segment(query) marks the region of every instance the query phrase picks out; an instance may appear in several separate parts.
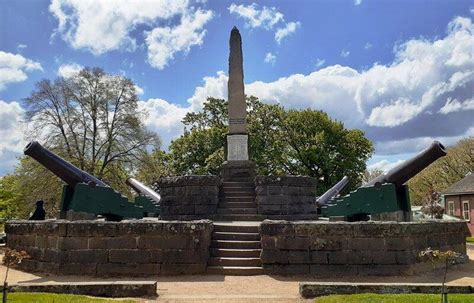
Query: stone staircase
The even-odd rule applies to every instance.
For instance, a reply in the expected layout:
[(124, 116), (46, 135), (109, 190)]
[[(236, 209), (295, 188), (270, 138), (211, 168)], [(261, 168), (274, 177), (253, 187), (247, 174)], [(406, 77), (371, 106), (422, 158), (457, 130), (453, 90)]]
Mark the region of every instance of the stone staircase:
[(233, 181), (224, 181), (221, 186), (220, 199), (217, 211), (216, 221), (262, 221), (263, 217), (257, 214), (257, 207), (255, 201), (255, 186), (253, 182)]
[(261, 251), (261, 246), (259, 230), (259, 223), (250, 221), (262, 221), (263, 217), (257, 214), (257, 207), (255, 201), (255, 188), (254, 181), (235, 179), (229, 180), (225, 180), (222, 184), (220, 192), (220, 196), (211, 244), (211, 256), (208, 263), (207, 273), (212, 274), (237, 275), (258, 275), (263, 273), (263, 270), (260, 257)]
[(261, 244), (258, 224), (247, 224), (250, 222), (234, 223), (220, 223), (214, 222), (214, 231), (212, 235), (211, 248), (211, 256), (209, 260), (207, 270), (208, 274), (239, 275), (258, 275), (263, 273), (260, 256), (261, 252)]

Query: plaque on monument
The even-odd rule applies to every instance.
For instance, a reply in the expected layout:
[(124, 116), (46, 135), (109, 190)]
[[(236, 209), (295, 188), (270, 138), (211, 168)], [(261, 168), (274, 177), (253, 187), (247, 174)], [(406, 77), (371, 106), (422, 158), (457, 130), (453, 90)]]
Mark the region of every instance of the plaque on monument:
[(228, 135), (227, 138), (227, 142), (228, 150), (227, 159), (230, 161), (245, 161), (249, 160), (248, 152), (248, 148), (247, 144), (248, 140), (248, 135)]

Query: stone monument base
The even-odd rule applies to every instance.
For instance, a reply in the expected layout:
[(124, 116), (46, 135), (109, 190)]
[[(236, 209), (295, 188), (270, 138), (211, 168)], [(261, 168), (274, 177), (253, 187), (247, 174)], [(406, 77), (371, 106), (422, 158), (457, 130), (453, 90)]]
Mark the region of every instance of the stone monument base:
[(251, 161), (225, 161), (222, 167), (221, 173), (221, 177), (223, 181), (242, 182), (254, 182), (255, 176), (256, 175), (255, 168), (255, 163)]

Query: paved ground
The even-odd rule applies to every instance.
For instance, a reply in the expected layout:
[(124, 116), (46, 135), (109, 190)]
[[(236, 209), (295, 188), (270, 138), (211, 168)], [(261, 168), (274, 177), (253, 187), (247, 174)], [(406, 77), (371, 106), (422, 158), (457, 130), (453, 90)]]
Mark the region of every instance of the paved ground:
[[(246, 277), (236, 276), (217, 276), (212, 275), (155, 277), (145, 280), (153, 280), (158, 281), (158, 302), (201, 302), (205, 301), (222, 302), (240, 302), (244, 300), (248, 302), (303, 302), (298, 293), (298, 283), (302, 281), (375, 282), (436, 283), (441, 282), (443, 271), (436, 271), (424, 275), (397, 277), (360, 277), (356, 276), (326, 279), (294, 276), (290, 277), (272, 276), (250, 276)], [(92, 281), (98, 279), (70, 276), (37, 275), (11, 270), (8, 279), (9, 283), (34, 282), (55, 283), (59, 282)], [(450, 268), (447, 279), (449, 284), (468, 285), (474, 285), (474, 246), (468, 246), (469, 263)], [(0, 266), (0, 277), (4, 276), (6, 267)], [(102, 281), (114, 279), (99, 279)]]

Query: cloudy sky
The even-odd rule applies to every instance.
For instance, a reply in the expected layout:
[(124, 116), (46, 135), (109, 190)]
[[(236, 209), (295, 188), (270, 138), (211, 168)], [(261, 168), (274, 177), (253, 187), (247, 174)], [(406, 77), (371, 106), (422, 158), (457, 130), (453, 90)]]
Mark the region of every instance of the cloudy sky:
[(450, 0), (410, 1), (341, 0), (333, 1), (245, 1), (129, 0), (99, 1), (77, 0), (1, 0), (0, 5), (0, 176), (12, 171), (25, 144), (22, 99), (28, 96), (39, 79), (70, 75), (85, 66), (101, 66), (108, 72), (125, 74), (137, 84), (142, 106), (150, 113), (145, 125), (161, 135), (165, 147), (184, 130), (180, 121), (186, 112), (199, 109), (207, 96), (226, 98), (228, 39), (231, 28), (235, 25), (240, 29), (243, 41), (246, 92), (270, 103), (279, 103), (288, 108), (305, 108), (322, 109), (351, 128), (363, 129), (376, 146), (376, 153), (369, 162), (369, 167), (388, 168), (427, 146), (435, 138), (449, 146), (465, 136), (474, 136), (474, 6), (471, 1)]

